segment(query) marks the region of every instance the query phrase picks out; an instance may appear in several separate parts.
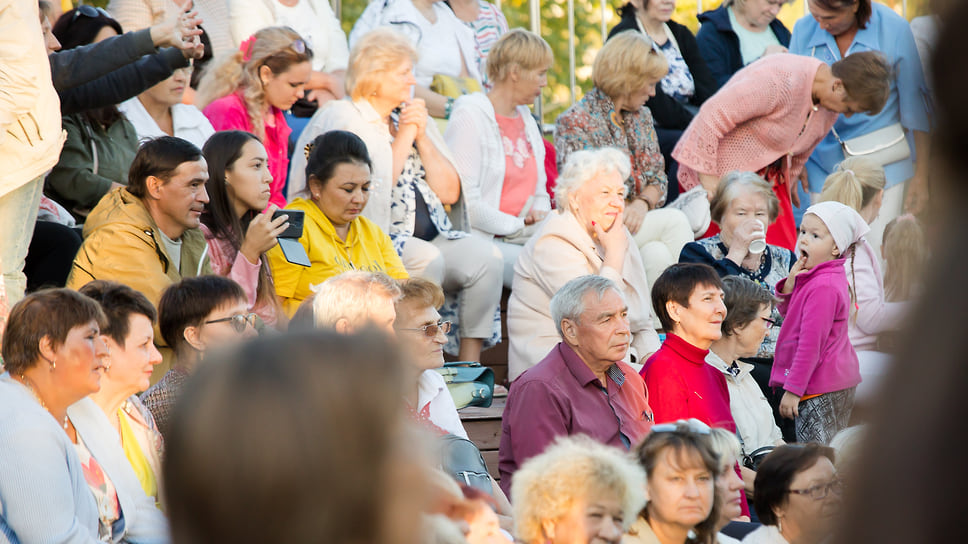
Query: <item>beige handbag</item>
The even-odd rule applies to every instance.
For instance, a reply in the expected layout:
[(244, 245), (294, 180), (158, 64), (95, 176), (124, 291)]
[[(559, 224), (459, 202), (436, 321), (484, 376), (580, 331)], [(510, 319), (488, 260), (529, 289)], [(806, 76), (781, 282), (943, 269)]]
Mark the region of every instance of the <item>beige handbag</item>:
[(861, 156), (871, 160), (881, 166), (891, 164), (909, 158), (911, 153), (910, 147), (907, 140), (903, 126), (899, 122), (845, 141), (841, 139), (836, 130), (832, 129), (833, 134), (843, 149), (845, 158)]

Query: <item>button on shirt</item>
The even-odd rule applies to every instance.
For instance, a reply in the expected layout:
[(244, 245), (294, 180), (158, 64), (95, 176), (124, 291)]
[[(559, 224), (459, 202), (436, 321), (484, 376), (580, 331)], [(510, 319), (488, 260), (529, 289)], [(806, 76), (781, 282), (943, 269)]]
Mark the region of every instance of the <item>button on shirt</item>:
[(559, 342), (541, 362), (521, 375), (511, 386), (503, 419), (499, 458), (501, 485), (506, 494), (510, 492), (511, 476), (525, 460), (541, 453), (557, 436), (579, 434), (585, 434), (602, 443), (628, 449), (642, 439), (651, 430), (652, 414), (644, 381), (628, 364), (619, 361), (607, 370), (605, 387), (571, 347)]

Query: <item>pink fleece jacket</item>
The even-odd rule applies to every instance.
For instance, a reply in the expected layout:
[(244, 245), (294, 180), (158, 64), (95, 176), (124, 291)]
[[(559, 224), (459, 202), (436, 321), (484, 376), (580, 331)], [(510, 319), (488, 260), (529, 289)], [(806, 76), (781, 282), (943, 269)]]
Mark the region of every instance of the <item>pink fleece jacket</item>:
[[(289, 164), (288, 151), (288, 143), (291, 130), (287, 123), (283, 111), (271, 106), (270, 111), (272, 119), (265, 123), (265, 136), (262, 140), (268, 155), (268, 167), (273, 179), (270, 183), (270, 204), (276, 204), (280, 209), (286, 206), (287, 202), (282, 192), (286, 182)], [(241, 93), (237, 92), (215, 100), (205, 107), (203, 112), (217, 131), (238, 130), (254, 133), (254, 128), (251, 122)]]
[(714, 95), (705, 102), (682, 136), (672, 154), (679, 164), (678, 179), (683, 189), (687, 190), (699, 184), (698, 172), (720, 176), (734, 170), (757, 172), (785, 155), (788, 179), (796, 179), (814, 148), (829, 132), (839, 115), (824, 108), (813, 111), (812, 86), (817, 70), (824, 63), (814, 58), (789, 54), (774, 54), (756, 61), (738, 72)]
[(828, 393), (856, 386), (861, 380), (857, 355), (849, 340), (848, 327), (850, 298), (843, 259), (836, 259), (820, 264), (797, 277), (792, 293), (788, 295), (781, 294), (786, 278), (777, 283), (776, 292), (779, 299), (778, 309), (784, 319), (779, 335), (769, 385), (773, 387), (778, 386), (799, 396)]

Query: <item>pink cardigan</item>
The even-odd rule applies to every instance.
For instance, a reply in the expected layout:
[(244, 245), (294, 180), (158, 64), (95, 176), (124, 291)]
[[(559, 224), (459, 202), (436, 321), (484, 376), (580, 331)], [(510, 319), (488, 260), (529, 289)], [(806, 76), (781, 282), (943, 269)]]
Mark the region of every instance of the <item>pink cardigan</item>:
[(815, 147), (829, 132), (840, 114), (821, 108), (812, 112), (812, 84), (817, 71), (823, 62), (814, 58), (789, 54), (775, 54), (760, 59), (735, 74), (717, 93), (707, 100), (681, 137), (672, 155), (679, 163), (678, 180), (684, 191), (699, 185), (699, 172), (719, 176), (734, 170), (757, 172), (785, 155), (788, 179), (795, 179)]
[[(289, 163), (288, 152), (288, 142), (291, 131), (281, 110), (271, 107), (271, 113), (274, 118), (274, 126), (265, 125), (265, 136), (262, 140), (268, 155), (268, 167), (273, 179), (270, 185), (271, 194), (269, 203), (276, 204), (280, 209), (286, 206), (286, 200), (282, 192), (286, 182)], [(237, 130), (255, 133), (240, 91), (212, 101), (202, 112), (208, 118), (216, 131)]]

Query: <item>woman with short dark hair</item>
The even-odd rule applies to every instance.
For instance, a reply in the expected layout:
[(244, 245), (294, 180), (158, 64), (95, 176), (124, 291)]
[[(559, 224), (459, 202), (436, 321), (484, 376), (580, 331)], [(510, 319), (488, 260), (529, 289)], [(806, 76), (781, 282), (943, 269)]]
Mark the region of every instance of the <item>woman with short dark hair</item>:
[(100, 519), (120, 519), (120, 507), (111, 508), (111, 489), (105, 485), (104, 496), (108, 512), (101, 512), (87, 483), (100, 469), (94, 459), (82, 466), (77, 434), (67, 415), (68, 406), (98, 390), (106, 347), (100, 337), (100, 326), (106, 318), (96, 302), (72, 290), (52, 289), (31, 294), (15, 305), (10, 313), (2, 344), (2, 352), (6, 373), (0, 376), (0, 423), (0, 446), (4, 453), (0, 469), (0, 500), (5, 506), (0, 522), (0, 533), (15, 542), (98, 542), (100, 536), (113, 537), (111, 524), (99, 524)]
[(782, 445), (768, 455), (759, 466), (755, 482), (756, 492), (754, 499), (757, 514), (764, 525), (746, 536), (743, 541), (755, 544), (818, 544), (825, 541), (830, 537), (841, 503), (842, 484), (837, 476), (834, 464), (834, 452), (831, 448), (814, 443)]
[[(704, 362), (711, 345), (722, 336), (721, 326), (727, 314), (721, 279), (711, 267), (701, 264), (675, 264), (670, 267), (656, 280), (652, 293), (653, 306), (667, 336), (662, 346), (645, 364), (640, 373), (650, 391), (656, 392), (654, 399), (649, 396), (655, 422), (660, 423), (694, 418), (709, 426), (723, 428), (735, 433), (736, 425), (730, 410), (730, 399), (727, 385), (721, 373)], [(748, 508), (744, 498), (743, 512), (748, 515)]]

